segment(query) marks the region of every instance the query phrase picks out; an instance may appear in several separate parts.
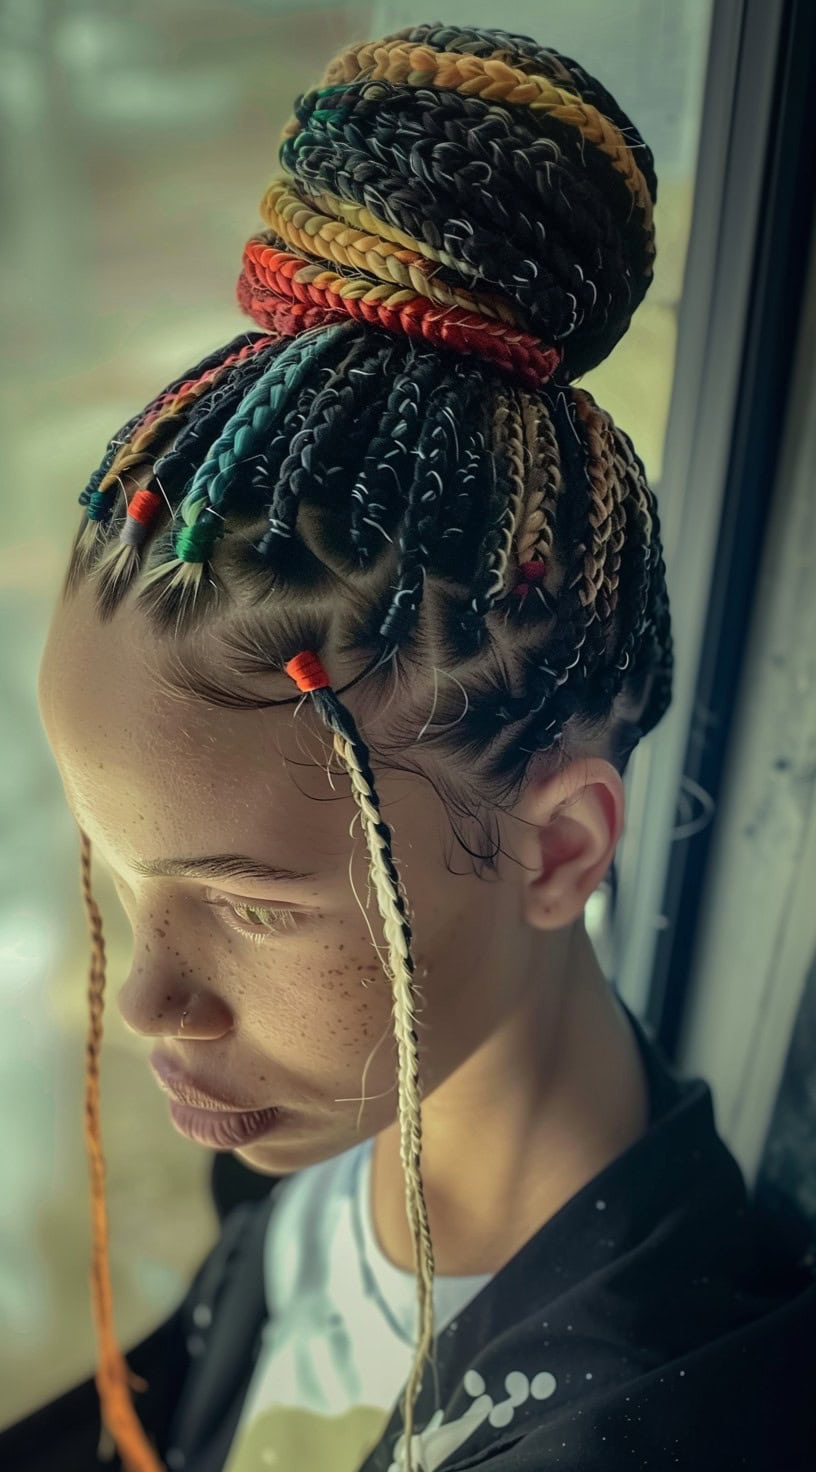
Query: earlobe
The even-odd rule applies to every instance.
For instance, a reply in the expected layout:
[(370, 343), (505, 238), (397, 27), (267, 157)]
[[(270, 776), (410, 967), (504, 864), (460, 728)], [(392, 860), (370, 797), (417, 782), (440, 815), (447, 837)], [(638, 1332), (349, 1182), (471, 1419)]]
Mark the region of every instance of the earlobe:
[(523, 913), (528, 924), (539, 929), (559, 929), (572, 923), (583, 912), (590, 895), (599, 886), (611, 863), (623, 828), (625, 795), (622, 780), (616, 769), (602, 758), (578, 759), (560, 772), (531, 785), (516, 812), (524, 821)]

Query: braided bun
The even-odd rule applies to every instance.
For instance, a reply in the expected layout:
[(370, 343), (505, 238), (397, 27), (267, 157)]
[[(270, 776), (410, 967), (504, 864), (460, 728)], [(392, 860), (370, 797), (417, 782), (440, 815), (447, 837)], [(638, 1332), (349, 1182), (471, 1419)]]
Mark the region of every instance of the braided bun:
[(534, 387), (556, 374), (566, 383), (601, 362), (624, 334), (652, 279), (655, 251), (653, 212), (657, 186), (652, 156), (633, 124), (595, 78), (566, 56), (505, 32), (424, 25), (345, 49), (330, 62), (319, 85), (297, 99), (293, 116), (283, 130), (279, 158), (283, 172), (272, 180), (260, 204), (266, 229), (247, 241), (236, 295), (243, 310), (264, 329), (289, 334), (349, 316), (482, 357)]

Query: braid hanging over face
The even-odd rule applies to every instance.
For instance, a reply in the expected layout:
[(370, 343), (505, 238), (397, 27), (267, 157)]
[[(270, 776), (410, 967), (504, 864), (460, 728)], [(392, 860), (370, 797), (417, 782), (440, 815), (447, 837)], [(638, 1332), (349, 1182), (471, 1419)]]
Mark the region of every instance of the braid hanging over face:
[[(612, 352), (653, 279), (656, 180), (651, 152), (613, 97), (575, 61), (524, 36), (429, 23), (347, 48), (330, 62), (318, 85), (298, 98), (279, 145), (280, 167), (260, 201), (263, 229), (247, 242), (235, 295), (256, 326), (181, 375), (115, 435), (79, 499), (87, 514), (75, 543), (64, 592), (93, 577), (101, 619), (113, 618), (129, 592), (157, 631), (183, 638), (226, 607), (242, 672), (289, 674), (299, 694), (276, 701), (222, 686), (210, 662), (188, 665), (188, 690), (237, 709), (309, 702), (331, 735), (360, 815), (387, 948), (397, 1049), (400, 1147), (417, 1276), (419, 1343), (404, 1394), (404, 1433), (395, 1451), (411, 1472), (419, 1446), (412, 1419), (427, 1359), (434, 1369), (433, 1252), (421, 1179), (421, 1093), (410, 919), (365, 742), (341, 694), (355, 686), (376, 698), (404, 659), (451, 675), (456, 695), (434, 690), (434, 716), (418, 734), (440, 754), (463, 759), (473, 786), (503, 798), (520, 786), (534, 753), (566, 759), (571, 734), (610, 728), (613, 756), (622, 770), (637, 740), (656, 725), (671, 701), (673, 650), (657, 505), (630, 439), (574, 380)], [(158, 1472), (161, 1464), (135, 1413), (130, 1392), (143, 1389), (116, 1345), (108, 1265), (98, 1084), (105, 960), (100, 914), (91, 893), (90, 842), (82, 833), (82, 880), (91, 936), (86, 1122), (93, 1200), (93, 1293), (103, 1425), (131, 1472)], [(324, 662), (330, 627), (360, 671), (336, 690)], [(406, 684), (397, 717), (406, 745), (423, 708)], [(622, 699), (638, 709), (629, 721), (612, 711)]]

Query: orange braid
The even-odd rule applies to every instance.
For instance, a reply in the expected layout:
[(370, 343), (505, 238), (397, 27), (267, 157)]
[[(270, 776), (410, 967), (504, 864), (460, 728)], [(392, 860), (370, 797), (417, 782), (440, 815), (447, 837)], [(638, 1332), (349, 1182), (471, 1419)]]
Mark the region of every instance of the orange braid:
[(261, 337), (207, 370), (200, 378), (187, 380), (176, 388), (165, 394), (158, 400), (152, 412), (141, 420), (139, 428), (143, 429), (163, 415), (167, 407), (177, 399), (194, 392), (197, 398), (207, 387), (212, 386), (217, 377), (228, 367), (253, 355), (269, 346), (276, 340), (276, 335)]
[(85, 1137), (90, 1166), (92, 1238), (91, 1287), (93, 1315), (98, 1348), (98, 1366), (95, 1379), (100, 1401), (102, 1425), (112, 1435), (122, 1460), (123, 1472), (165, 1472), (139, 1420), (130, 1397), (130, 1389), (144, 1391), (148, 1383), (131, 1371), (116, 1341), (109, 1261), (109, 1234), (105, 1194), (105, 1168), (100, 1126), (99, 1063), (103, 1030), (105, 951), (101, 917), (91, 891), (91, 846), (88, 837), (80, 829), (82, 888), (91, 937), (91, 963), (89, 981), (90, 1020), (86, 1051)]
[[(316, 323), (342, 320), (345, 315), (463, 352), (471, 352), (513, 373), (534, 388), (552, 376), (561, 360), (561, 351), (528, 334), (461, 309), (443, 308), (408, 291), (379, 286), (364, 278), (343, 277), (322, 266), (268, 246), (263, 239), (253, 237), (244, 248), (242, 272), (237, 289), (239, 303), (257, 323), (291, 334)], [(290, 301), (300, 304), (301, 310), (289, 306)], [(312, 321), (308, 308), (317, 308)]]
[(335, 218), (329, 218), (312, 208), (290, 189), (287, 179), (277, 178), (271, 183), (261, 201), (260, 212), (267, 225), (288, 245), (311, 256), (365, 272), (395, 287), (403, 287), (445, 306), (455, 306), (520, 327), (525, 326), (517, 309), (505, 299), (485, 291), (472, 291), (464, 286), (452, 286), (438, 278), (439, 265), (420, 252), (423, 248), (419, 241), (411, 249), (404, 244), (384, 239)]

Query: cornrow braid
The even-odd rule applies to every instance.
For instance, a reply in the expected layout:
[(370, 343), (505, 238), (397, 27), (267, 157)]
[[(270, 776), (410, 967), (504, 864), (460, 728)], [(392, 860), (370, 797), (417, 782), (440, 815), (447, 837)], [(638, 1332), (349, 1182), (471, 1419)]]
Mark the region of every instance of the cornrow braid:
[[(399, 1141), (418, 1294), (418, 1343), (404, 1393), (403, 1434), (393, 1452), (413, 1472), (420, 1456), (413, 1409), (430, 1359), (439, 1396), (433, 1317), (434, 1257), (421, 1173), (422, 1120), (412, 923), (375, 785), (368, 745), (341, 696), (358, 685), (384, 723), (388, 755), (417, 744), (435, 755), (454, 833), (472, 859), (491, 864), (455, 827), (454, 814), (510, 801), (527, 776), (533, 752), (559, 763), (591, 733), (602, 731), (619, 768), (671, 703), (673, 648), (656, 502), (629, 438), (574, 380), (606, 358), (653, 280), (655, 182), (651, 154), (631, 121), (595, 78), (562, 54), (506, 32), (435, 25), (345, 49), (328, 65), (321, 83), (302, 94), (280, 141), (281, 174), (264, 190), (260, 230), (245, 244), (235, 300), (261, 331), (239, 336), (175, 380), (111, 440), (82, 497), (86, 524), (77, 536), (65, 590), (93, 571), (99, 613), (112, 618), (132, 580), (135, 610), (170, 641), (178, 689), (233, 710), (309, 704), (332, 737), (362, 823), (387, 953), (398, 1066)], [(161, 1472), (129, 1399), (143, 1387), (116, 1346), (109, 1280), (97, 1085), (105, 962), (100, 915), (91, 891), (89, 841), (82, 834), (81, 864), (91, 946), (86, 1112), (94, 1240), (92, 1275), (102, 1420), (131, 1472)], [(223, 675), (208, 641), (180, 637), (201, 630), (222, 591), (232, 607), (216, 629), (229, 655)], [(290, 700), (236, 687), (235, 678), (286, 673), (298, 689)], [(329, 680), (330, 648), (352, 659), (356, 672), (336, 688)], [(402, 671), (401, 704), (378, 698)], [(633, 716), (613, 709), (623, 687)]]

